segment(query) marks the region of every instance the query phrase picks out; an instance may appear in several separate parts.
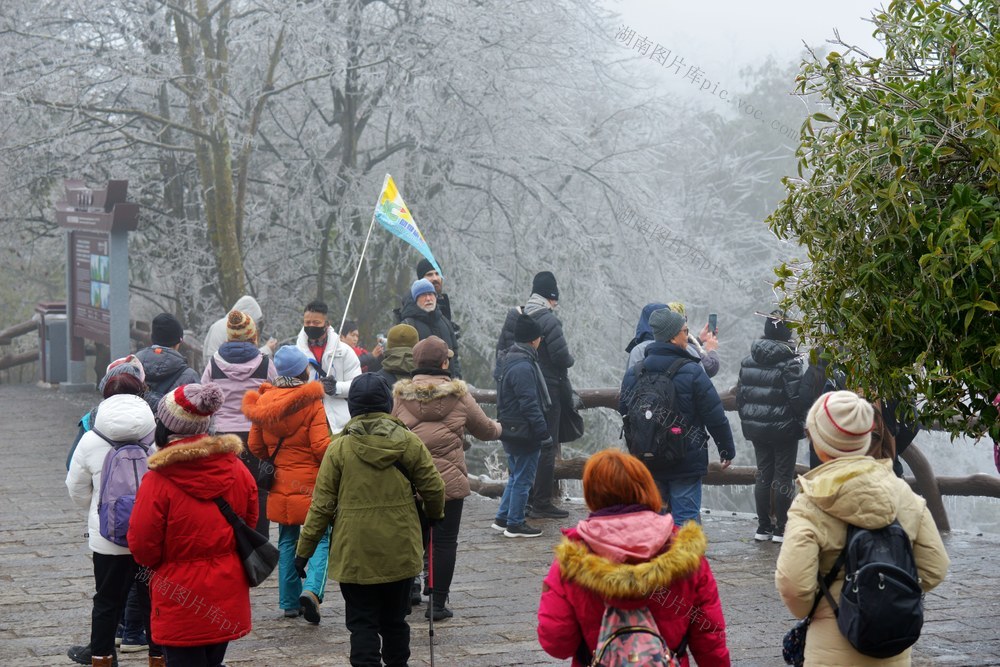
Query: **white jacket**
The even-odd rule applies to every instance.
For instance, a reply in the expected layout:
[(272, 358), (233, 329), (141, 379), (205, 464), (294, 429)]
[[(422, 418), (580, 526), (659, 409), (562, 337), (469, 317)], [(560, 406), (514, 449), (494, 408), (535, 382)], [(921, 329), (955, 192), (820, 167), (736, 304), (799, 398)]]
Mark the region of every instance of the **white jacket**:
[[(237, 310), (245, 313), (253, 319), (259, 330), (259, 324), (263, 316), (261, 308), (253, 296), (245, 295), (238, 300), (223, 318), (216, 320), (210, 327), (203, 343), (202, 357), (206, 364), (214, 355), (222, 344), (228, 341), (227, 326), (228, 313)], [(271, 349), (265, 344), (259, 348), (261, 353), (268, 356), (272, 354)]]
[[(361, 374), (361, 366), (357, 355), (350, 346), (342, 342), (332, 326), (327, 326), (326, 345), (322, 357), (321, 366), (328, 375), (333, 374), (337, 379), (335, 396), (324, 395), (324, 405), (328, 422), (333, 433), (338, 433), (350, 419), (347, 401), (348, 393), (353, 379)], [(303, 329), (297, 336), (296, 345), (311, 361), (315, 358), (308, 344), (308, 338)], [(317, 379), (318, 375), (310, 364), (310, 379)]]
[[(115, 544), (100, 535), (98, 508), (103, 466), (111, 445), (91, 430), (83, 435), (74, 453), (65, 482), (71, 498), (80, 507), (89, 507), (88, 522), (89, 546), (92, 551), (107, 555), (126, 555), (130, 553), (129, 549)], [(155, 426), (153, 414), (145, 400), (135, 395), (123, 394), (111, 396), (99, 404), (94, 426), (105, 436), (117, 442), (130, 441), (142, 441), (146, 444), (151, 443)]]

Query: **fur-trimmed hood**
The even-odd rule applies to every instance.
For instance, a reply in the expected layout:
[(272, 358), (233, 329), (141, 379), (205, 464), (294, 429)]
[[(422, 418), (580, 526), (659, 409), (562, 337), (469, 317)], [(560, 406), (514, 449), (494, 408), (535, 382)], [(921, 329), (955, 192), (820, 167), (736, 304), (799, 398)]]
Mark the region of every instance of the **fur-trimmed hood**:
[(393, 388), (394, 397), (403, 400), (414, 400), (422, 402), (428, 402), (448, 396), (455, 396), (460, 398), (468, 392), (467, 384), (463, 381), (458, 379), (449, 379), (443, 376), (423, 375), (418, 375), (411, 379), (400, 379)]
[(236, 480), (235, 465), (242, 465), (236, 458), (243, 450), (243, 444), (238, 436), (227, 434), (218, 436), (208, 435), (197, 435), (172, 441), (147, 459), (149, 470), (162, 474), (189, 494), (198, 498), (207, 499), (222, 495)]
[(556, 557), (563, 578), (597, 594), (604, 599), (619, 600), (646, 598), (653, 594), (657, 589), (669, 587), (673, 582), (692, 576), (700, 568), (707, 546), (707, 540), (700, 526), (691, 522), (673, 534), (666, 551), (644, 562), (636, 563), (618, 563), (598, 555), (592, 551), (574, 530), (567, 531), (567, 535), (555, 549)]
[(280, 436), (285, 436), (298, 430), (306, 415), (295, 416), (312, 404), (323, 400), (324, 396), (323, 386), (318, 382), (311, 381), (295, 387), (277, 387), (267, 382), (263, 383), (257, 391), (247, 391), (243, 398), (242, 411), (250, 421), (264, 429)]
[(406, 409), (420, 421), (439, 421), (452, 412), (456, 406), (468, 392), (467, 384), (463, 381), (442, 376), (418, 374), (411, 379), (400, 379), (393, 387), (394, 401), (406, 403)]

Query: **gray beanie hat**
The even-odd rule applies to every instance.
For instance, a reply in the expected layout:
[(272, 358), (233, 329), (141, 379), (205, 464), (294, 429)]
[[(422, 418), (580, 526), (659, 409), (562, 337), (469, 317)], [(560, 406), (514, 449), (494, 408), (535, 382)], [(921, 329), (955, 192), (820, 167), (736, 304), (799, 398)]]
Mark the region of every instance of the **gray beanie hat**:
[(679, 334), (686, 321), (684, 316), (667, 308), (662, 308), (653, 312), (649, 317), (649, 324), (653, 334), (654, 340), (658, 342), (668, 342)]

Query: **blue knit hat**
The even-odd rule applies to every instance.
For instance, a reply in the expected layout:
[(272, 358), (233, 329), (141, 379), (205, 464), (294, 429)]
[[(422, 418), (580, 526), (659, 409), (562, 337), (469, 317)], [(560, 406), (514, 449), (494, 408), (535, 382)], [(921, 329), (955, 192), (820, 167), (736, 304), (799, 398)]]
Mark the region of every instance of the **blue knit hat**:
[(420, 295), (428, 293), (436, 293), (436, 290), (433, 284), (428, 280), (422, 278), (414, 282), (411, 287), (411, 296), (415, 302)]
[(286, 377), (296, 377), (302, 374), (308, 364), (308, 360), (304, 352), (295, 346), (291, 345), (285, 345), (278, 349), (274, 356), (274, 362), (277, 374)]

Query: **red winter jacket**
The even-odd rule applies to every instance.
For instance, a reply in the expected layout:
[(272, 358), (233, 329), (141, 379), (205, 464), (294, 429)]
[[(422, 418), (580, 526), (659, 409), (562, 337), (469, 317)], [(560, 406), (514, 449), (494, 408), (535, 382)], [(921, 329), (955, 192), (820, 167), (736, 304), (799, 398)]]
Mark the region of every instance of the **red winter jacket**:
[(236, 435), (213, 436), (197, 435), (173, 441), (149, 458), (149, 472), (143, 477), (131, 518), (127, 538), (135, 561), (150, 570), (139, 573), (147, 576), (151, 591), (151, 628), (154, 641), (165, 646), (200, 646), (238, 639), (251, 631), (251, 612), (248, 583), (236, 550), (233, 530), (212, 500), (220, 495), (249, 526), (255, 526), (258, 515), (257, 487), (253, 477), (237, 457), (243, 446)]
[(585, 519), (575, 528), (564, 530), (565, 537), (556, 549), (556, 557), (544, 582), (538, 614), (538, 637), (543, 650), (559, 659), (573, 658), (573, 667), (583, 666), (576, 656), (582, 641), (592, 653), (596, 647), (606, 601), (620, 608), (649, 607), (661, 634), (671, 648), (676, 649), (687, 634), (688, 652), (680, 663), (687, 667), (691, 655), (700, 667), (729, 667), (730, 659), (725, 640), (725, 622), (715, 581), (705, 557), (706, 539), (699, 525), (690, 522), (680, 530), (674, 529), (672, 517), (647, 510)]

